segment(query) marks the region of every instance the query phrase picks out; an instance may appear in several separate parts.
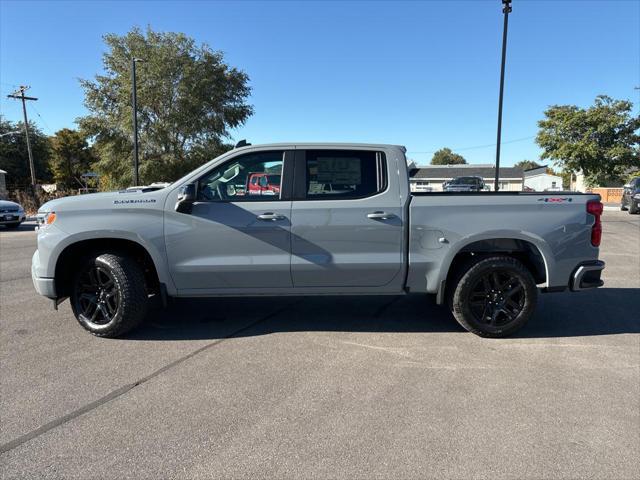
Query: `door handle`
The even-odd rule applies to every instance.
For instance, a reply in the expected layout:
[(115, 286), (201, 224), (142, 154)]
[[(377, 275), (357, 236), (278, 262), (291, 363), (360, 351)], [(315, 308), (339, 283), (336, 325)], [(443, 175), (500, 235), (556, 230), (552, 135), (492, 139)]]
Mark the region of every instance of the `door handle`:
[(385, 220), (390, 219), (394, 217), (394, 214), (381, 211), (374, 211), (376, 212), (368, 213), (366, 218), (380, 220)]
[(267, 212), (257, 216), (258, 220), (268, 221), (272, 221), (283, 220), (286, 218), (284, 215), (278, 214), (271, 212)]

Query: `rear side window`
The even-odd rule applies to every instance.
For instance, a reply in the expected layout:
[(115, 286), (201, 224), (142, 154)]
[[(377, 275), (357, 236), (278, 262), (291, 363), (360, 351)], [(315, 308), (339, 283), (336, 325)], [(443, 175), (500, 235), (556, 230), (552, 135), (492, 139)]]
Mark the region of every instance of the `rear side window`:
[(382, 153), (371, 151), (339, 150), (307, 150), (306, 155), (306, 199), (353, 199), (371, 196), (383, 191), (386, 187), (384, 157)]

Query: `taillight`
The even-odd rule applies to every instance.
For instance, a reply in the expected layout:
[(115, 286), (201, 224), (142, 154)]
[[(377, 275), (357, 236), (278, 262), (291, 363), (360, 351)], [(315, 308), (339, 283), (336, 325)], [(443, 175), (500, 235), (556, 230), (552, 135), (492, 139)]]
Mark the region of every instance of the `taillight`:
[(586, 205), (587, 213), (592, 215), (595, 217), (595, 221), (592, 227), (591, 236), (591, 244), (596, 247), (600, 246), (602, 235), (602, 230), (601, 217), (603, 210), (603, 204), (597, 200), (588, 201)]

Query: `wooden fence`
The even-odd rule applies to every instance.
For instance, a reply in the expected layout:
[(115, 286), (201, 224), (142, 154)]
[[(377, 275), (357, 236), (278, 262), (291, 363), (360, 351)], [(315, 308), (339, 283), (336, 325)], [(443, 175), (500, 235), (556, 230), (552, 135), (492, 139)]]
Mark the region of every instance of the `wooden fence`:
[(607, 203), (620, 203), (623, 191), (623, 188), (594, 188), (590, 190), (592, 193), (596, 193), (600, 195), (602, 199), (602, 202)]

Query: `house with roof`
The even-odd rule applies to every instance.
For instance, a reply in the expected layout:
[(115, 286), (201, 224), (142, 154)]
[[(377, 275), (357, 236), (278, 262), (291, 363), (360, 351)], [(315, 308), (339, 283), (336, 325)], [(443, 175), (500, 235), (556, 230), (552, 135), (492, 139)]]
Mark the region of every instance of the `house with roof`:
[(534, 168), (525, 170), (524, 173), (524, 186), (536, 191), (562, 191), (562, 177), (548, 173), (547, 166), (545, 165)]
[[(418, 166), (410, 165), (410, 187), (412, 192), (439, 191), (443, 191), (443, 183), (457, 177), (466, 176), (474, 176), (481, 177), (489, 190), (494, 190), (495, 172), (495, 167), (491, 164), (466, 164), (462, 165), (436, 165)], [(499, 187), (501, 191), (522, 191), (524, 186), (524, 181), (523, 170), (518, 167), (500, 167)]]

